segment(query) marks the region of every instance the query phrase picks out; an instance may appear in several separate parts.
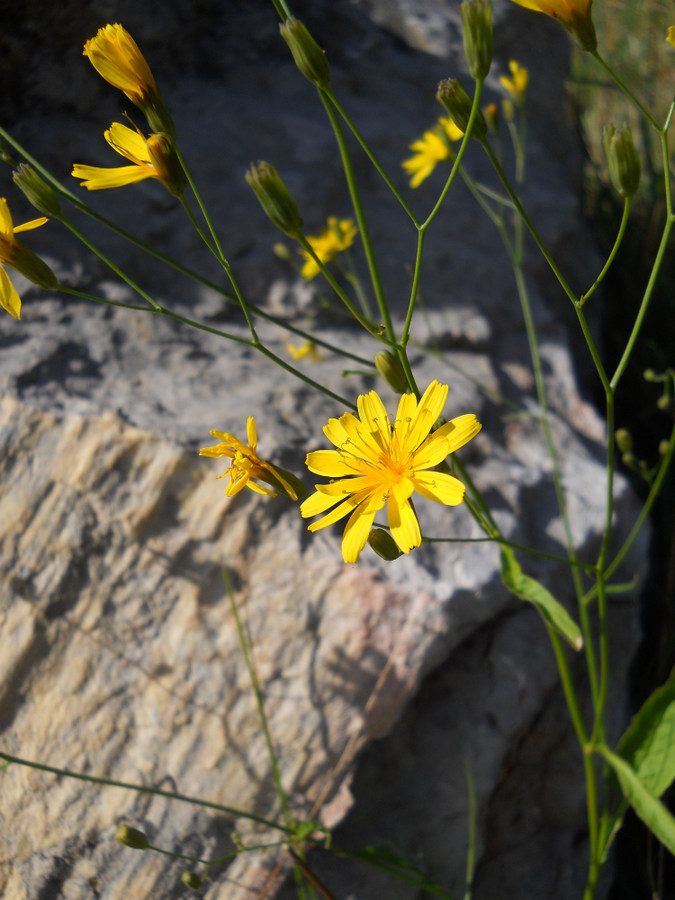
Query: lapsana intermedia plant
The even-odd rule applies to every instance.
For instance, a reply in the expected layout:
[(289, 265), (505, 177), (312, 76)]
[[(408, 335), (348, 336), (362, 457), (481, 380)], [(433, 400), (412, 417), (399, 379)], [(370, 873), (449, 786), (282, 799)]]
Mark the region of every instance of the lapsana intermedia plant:
[[(45, 217), (40, 217), (14, 227), (6, 198), (0, 198), (0, 263), (12, 267), (33, 282), (44, 288), (56, 287), (57, 279), (49, 267), (14, 236), (18, 233), (34, 229), (43, 225), (49, 220)], [(0, 264), (0, 305), (13, 317), (19, 320), (21, 309), (21, 299), (4, 269)]]
[(448, 473), (434, 470), (451, 453), (457, 450), (478, 434), (481, 427), (474, 414), (464, 415), (449, 421), (430, 433), (441, 413), (447, 399), (448, 387), (433, 380), (419, 400), (411, 393), (401, 395), (393, 425), (379, 396), (375, 391), (359, 396), (357, 403), (358, 417), (347, 411), (338, 419), (330, 419), (323, 432), (337, 449), (316, 451), (308, 454), (306, 464), (311, 472), (336, 479), (328, 483), (315, 485), (316, 492), (302, 503), (301, 512), (304, 517), (316, 516), (335, 506), (330, 513), (308, 527), (311, 532), (321, 529), (349, 515), (342, 539), (342, 552), (345, 563), (356, 563), (367, 541), (377, 512), (387, 503), (387, 519), (392, 536), (402, 552), (407, 553), (421, 544), (422, 538), (418, 520), (409, 498), (415, 491), (427, 499), (450, 506), (460, 505), (464, 497), (465, 487), (458, 479)]

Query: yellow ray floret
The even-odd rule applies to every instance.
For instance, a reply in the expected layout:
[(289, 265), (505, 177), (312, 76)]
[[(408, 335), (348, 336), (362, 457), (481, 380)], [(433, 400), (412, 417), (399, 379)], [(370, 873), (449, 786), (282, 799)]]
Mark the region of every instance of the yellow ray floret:
[[(199, 455), (209, 457), (224, 457), (232, 459), (231, 467), (217, 478), (229, 477), (229, 483), (225, 492), (227, 496), (233, 496), (246, 487), (257, 493), (273, 496), (280, 492), (284, 493), (292, 499), (297, 500), (297, 492), (284, 476), (270, 463), (257, 455), (257, 432), (254, 419), (251, 415), (247, 421), (247, 445), (232, 435), (212, 429), (209, 433), (222, 442), (214, 446), (200, 449)], [(253, 479), (262, 480), (275, 489), (264, 487), (256, 483)]]
[(438, 120), (438, 125), (433, 129), (425, 132), (421, 138), (410, 145), (410, 149), (414, 151), (414, 155), (408, 159), (403, 161), (402, 166), (411, 177), (410, 186), (414, 188), (418, 186), (431, 174), (438, 163), (451, 158), (453, 154), (450, 143), (462, 138), (463, 133), (450, 118), (443, 117)]
[(389, 528), (397, 545), (405, 553), (420, 545), (422, 539), (418, 521), (410, 500), (414, 491), (428, 499), (447, 505), (459, 505), (464, 497), (465, 486), (450, 474), (432, 470), (449, 454), (460, 448), (480, 431), (481, 426), (473, 414), (459, 416), (430, 433), (440, 415), (448, 395), (448, 387), (433, 380), (419, 401), (411, 394), (402, 394), (393, 425), (376, 391), (359, 397), (357, 403), (358, 416), (348, 412), (337, 419), (330, 419), (323, 432), (337, 449), (316, 451), (308, 454), (306, 464), (311, 472), (335, 479), (328, 483), (315, 485), (316, 492), (301, 504), (301, 515), (309, 517), (331, 511), (308, 528), (313, 531), (330, 525), (349, 515), (341, 543), (344, 562), (356, 562), (367, 541), (376, 514), (386, 503)]
[(522, 102), (529, 82), (529, 73), (528, 69), (521, 66), (517, 61), (512, 60), (508, 63), (511, 74), (511, 78), (504, 76), (499, 77), (500, 83), (509, 93), (514, 101), (518, 103)]
[[(49, 220), (45, 217), (40, 217), (15, 227), (5, 198), (0, 198), (0, 263), (11, 266), (31, 279), (31, 272), (27, 270), (27, 266), (33, 261), (40, 262), (31, 252), (16, 240), (15, 234), (36, 228), (44, 224)], [(0, 267), (0, 306), (16, 319), (20, 319), (21, 301), (16, 290), (4, 269)]]
[[(307, 236), (307, 240), (321, 262), (325, 264), (330, 261), (339, 253), (347, 249), (352, 245), (357, 232), (357, 227), (351, 218), (341, 220), (332, 216), (327, 219), (327, 227), (319, 236)], [(314, 258), (304, 249), (299, 250), (305, 261), (301, 270), (301, 275), (308, 281), (314, 278), (320, 271), (319, 266)]]

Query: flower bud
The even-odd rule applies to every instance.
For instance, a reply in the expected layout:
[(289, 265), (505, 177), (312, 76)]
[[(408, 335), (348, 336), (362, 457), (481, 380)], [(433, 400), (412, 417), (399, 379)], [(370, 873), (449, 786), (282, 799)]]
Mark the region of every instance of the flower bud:
[(375, 552), (379, 556), (386, 561), (393, 561), (402, 555), (402, 551), (398, 547), (396, 543), (388, 531), (378, 528), (372, 528), (368, 537), (368, 543)]
[(392, 388), (398, 393), (404, 393), (408, 391), (409, 387), (405, 373), (398, 357), (389, 350), (384, 349), (378, 352), (374, 358), (374, 363), (376, 368), (379, 373)]
[(157, 172), (160, 182), (175, 196), (180, 197), (184, 193), (186, 181), (184, 172), (177, 155), (172, 141), (167, 133), (156, 133), (147, 138), (146, 145), (150, 159)]
[(141, 831), (125, 824), (119, 826), (116, 835), (117, 841), (128, 847), (136, 849), (147, 849), (150, 845), (147, 836)]
[(34, 283), (43, 288), (48, 289), (56, 287), (58, 283), (56, 276), (47, 264), (22, 243), (15, 241), (5, 247), (0, 238), (0, 256), (3, 262), (12, 267)]
[(281, 179), (275, 168), (267, 162), (259, 161), (256, 165), (252, 164), (250, 169), (245, 175), (246, 180), (254, 191), (263, 208), (274, 224), (291, 237), (296, 237), (301, 233), (303, 222), (295, 201)]
[(186, 869), (181, 876), (181, 880), (186, 887), (197, 890), (202, 886), (203, 882), (202, 878), (194, 872)]
[[(446, 110), (457, 126), (462, 132), (466, 133), (468, 126), (472, 108), (472, 101), (458, 79), (445, 79), (439, 83), (436, 98)], [(473, 125), (471, 136), (482, 142), (486, 141), (487, 129), (485, 120), (480, 110), (478, 110)]]
[(15, 183), (22, 191), (30, 203), (42, 213), (58, 219), (61, 215), (61, 209), (55, 191), (29, 164), (21, 163), (12, 175)]
[(461, 11), (463, 26), (463, 35), (465, 54), (471, 74), (475, 79), (483, 80), (487, 75), (491, 65), (493, 53), (492, 11), (491, 0), (464, 0), (461, 6)]
[(657, 401), (656, 405), (659, 410), (667, 410), (670, 405), (670, 398), (667, 394), (663, 394)]
[(664, 439), (659, 443), (658, 448), (658, 452), (661, 457), (665, 457), (669, 450), (669, 441)]
[(641, 168), (639, 158), (634, 145), (630, 128), (626, 123), (617, 130), (611, 123), (603, 130), (603, 143), (607, 160), (610, 177), (614, 187), (620, 195), (626, 198), (631, 198), (635, 193), (639, 185)]
[(324, 52), (318, 45), (302, 22), (291, 16), (280, 26), (280, 32), (290, 49), (297, 67), (304, 76), (318, 87), (324, 89), (328, 89), (330, 85), (330, 69)]
[(654, 369), (648, 367), (643, 373), (643, 377), (645, 381), (650, 382), (655, 382), (659, 380), (657, 375)]
[(615, 433), (615, 438), (617, 446), (622, 454), (627, 454), (632, 452), (633, 445), (632, 444), (632, 438), (627, 429), (618, 429)]
[(292, 254), (290, 250), (284, 243), (279, 242), (274, 244), (272, 249), (274, 254), (281, 260), (285, 261), (290, 263), (293, 258)]

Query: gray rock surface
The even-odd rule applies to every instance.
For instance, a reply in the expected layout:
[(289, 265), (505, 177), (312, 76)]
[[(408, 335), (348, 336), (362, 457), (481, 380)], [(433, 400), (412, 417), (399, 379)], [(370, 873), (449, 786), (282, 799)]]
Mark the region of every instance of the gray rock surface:
[[(242, 496), (228, 502), (214, 477), (223, 467), (195, 456), (213, 427), (243, 435), (247, 415), (256, 415), (263, 454), (300, 475), (305, 452), (324, 445), (320, 426), (343, 409), (244, 347), (158, 317), (46, 294), (17, 280), (25, 304), (21, 322), (0, 319), (1, 458), (0, 467), (2, 682), (0, 717), (3, 749), (59, 766), (177, 790), (267, 816), (276, 814), (264, 753), (220, 577), (223, 563), (234, 572), (236, 595), (248, 620), (286, 786), (299, 813), (308, 813), (327, 788), (324, 815), (343, 845), (378, 843), (414, 860), (450, 890), (461, 894), (468, 834), (465, 759), (475, 780), (478, 816), (476, 898), (578, 897), (584, 876), (584, 815), (581, 773), (542, 627), (501, 587), (496, 549), (483, 543), (429, 546), (386, 566), (366, 551), (357, 569), (342, 566), (337, 529), (309, 535), (291, 503)], [(241, 176), (252, 159), (273, 161), (298, 200), (310, 233), (350, 210), (332, 138), (314, 91), (288, 60), (270, 4), (170, 3), (151, 8), (120, 2), (64, 3), (45, 14), (38, 2), (1, 30), (19, 85), (2, 97), (16, 137), (66, 181), (72, 161), (113, 164), (101, 131), (126, 107), (80, 55), (80, 44), (106, 21), (123, 21), (150, 59), (225, 250), (248, 297), (295, 324), (319, 320), (324, 337), (370, 359), (373, 342), (316, 301), (270, 250), (277, 237)], [(492, 228), (459, 185), (428, 238), (423, 291), (427, 312), (415, 327), (415, 369), (421, 384), (435, 377), (452, 385), (445, 415), (476, 411), (485, 429), (462, 456), (509, 539), (560, 554), (562, 537), (544, 445), (532, 421), (502, 404), (503, 396), (526, 412), (535, 412), (532, 378), (509, 266)], [(120, 848), (112, 838), (120, 820), (144, 827), (157, 845), (191, 855), (217, 857), (231, 849), (232, 820), (201, 810), (13, 768), (3, 773), (1, 889), (8, 898), (179, 897), (181, 863)], [(407, 189), (400, 165), (410, 143), (437, 118), (436, 81), (464, 70), (455, 4), (418, 2), (297, 4), (328, 53), (337, 92), (402, 190)], [(555, 252), (583, 285), (599, 267), (576, 197), (578, 150), (563, 118), (566, 35), (504, 1), (495, 4), (497, 58), (487, 97), (498, 97), (497, 77), (512, 54), (534, 68), (527, 204)], [(587, 400), (587, 369), (578, 368), (567, 308), (541, 262), (531, 254), (531, 285), (575, 537), (582, 553), (597, 550), (604, 495), (600, 421)], [(218, 283), (223, 279), (171, 198), (155, 183), (86, 197), (100, 211)], [(246, 334), (240, 314), (214, 289), (196, 285), (99, 229), (98, 242), (129, 274), (176, 312), (240, 335)], [(354, 159), (389, 295), (398, 318), (405, 306), (416, 235), (357, 151)], [(54, 222), (29, 237), (65, 284), (132, 303), (135, 296)], [(417, 898), (415, 888), (319, 854), (310, 860), (339, 897)], [(205, 889), (206, 898), (244, 898), (262, 887), (276, 859), (241, 857)], [(350, 399), (376, 383), (366, 375), (343, 378), (344, 360), (325, 352), (322, 363), (302, 362), (303, 371)], [(619, 688), (637, 637), (635, 607), (624, 600), (615, 604), (615, 683)], [(469, 512), (419, 506), (425, 534), (477, 538)], [(553, 562), (540, 560), (527, 568), (571, 604), (570, 578)], [(636, 503), (621, 479), (617, 481), (618, 526), (629, 526)], [(417, 210), (428, 209), (441, 182), (439, 175), (410, 195)], [(260, 336), (282, 357), (287, 333), (263, 322)], [(488, 168), (475, 148), (467, 164), (478, 177), (488, 177)], [(5, 170), (1, 192), (22, 209)], [(614, 701), (619, 729), (624, 708), (620, 691)], [(367, 703), (389, 658), (388, 677)], [(525, 47), (522, 28), (539, 36)], [(346, 763), (330, 777), (347, 747)]]

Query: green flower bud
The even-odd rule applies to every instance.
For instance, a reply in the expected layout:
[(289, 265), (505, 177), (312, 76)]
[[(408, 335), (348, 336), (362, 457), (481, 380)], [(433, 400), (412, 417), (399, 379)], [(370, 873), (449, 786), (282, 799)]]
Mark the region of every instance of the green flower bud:
[(398, 393), (404, 393), (408, 391), (409, 387), (405, 373), (398, 357), (387, 349), (378, 352), (374, 358), (374, 363), (377, 370), (387, 383)]
[(117, 841), (128, 847), (136, 849), (147, 849), (150, 845), (147, 836), (141, 831), (128, 825), (124, 824), (119, 826), (116, 836)]
[(463, 26), (463, 35), (465, 54), (471, 74), (475, 79), (483, 80), (487, 75), (491, 65), (493, 53), (492, 11), (491, 0), (464, 0), (461, 6), (461, 11)]
[(151, 161), (158, 173), (160, 182), (175, 196), (180, 197), (184, 193), (186, 182), (185, 174), (177, 156), (172, 140), (167, 133), (152, 134), (147, 140), (147, 148)]
[(665, 410), (669, 408), (670, 403), (670, 399), (667, 394), (663, 394), (657, 401), (656, 405), (659, 410)]
[(293, 258), (292, 254), (288, 247), (284, 244), (280, 242), (275, 243), (272, 249), (275, 255), (280, 259), (286, 262), (290, 262)]
[(194, 872), (186, 869), (181, 876), (181, 882), (189, 888), (197, 890), (202, 886), (203, 881), (201, 877)]
[(15, 241), (6, 247), (0, 242), (0, 256), (3, 262), (12, 267), (34, 283), (43, 288), (48, 289), (55, 288), (59, 284), (56, 276), (47, 264), (22, 243)]
[(330, 69), (324, 52), (318, 45), (302, 22), (291, 16), (280, 26), (280, 32), (290, 49), (297, 67), (304, 76), (318, 87), (324, 89), (328, 89), (330, 84)]
[(643, 377), (645, 381), (650, 382), (654, 382), (658, 380), (658, 377), (656, 373), (652, 368), (647, 368), (643, 373)]
[[(446, 110), (459, 129), (466, 133), (468, 127), (472, 106), (472, 101), (458, 79), (445, 79), (439, 83), (436, 98)], [(478, 110), (473, 126), (471, 136), (482, 142), (486, 141), (487, 131), (487, 126), (482, 113)]]
[(275, 168), (267, 162), (259, 161), (256, 165), (252, 164), (250, 169), (245, 176), (246, 180), (254, 191), (263, 208), (274, 224), (291, 237), (296, 237), (301, 234), (303, 222), (295, 201), (281, 179)]
[(639, 158), (634, 144), (629, 126), (625, 123), (619, 130), (610, 124), (603, 130), (603, 144), (607, 160), (610, 177), (614, 187), (621, 196), (631, 198), (637, 190), (639, 184), (641, 170)]
[(669, 447), (669, 441), (664, 439), (659, 443), (658, 450), (659, 456), (664, 457), (668, 453)]
[(396, 543), (389, 532), (379, 528), (372, 528), (369, 534), (368, 543), (375, 552), (379, 556), (386, 561), (393, 561), (402, 555), (402, 551), (398, 547)]
[(632, 444), (632, 438), (627, 429), (618, 429), (615, 433), (615, 438), (617, 446), (622, 454), (627, 454), (632, 452), (633, 445)]
[(15, 183), (22, 191), (30, 203), (43, 214), (56, 218), (60, 218), (62, 214), (60, 205), (56, 194), (52, 187), (28, 164), (21, 163), (12, 175)]

